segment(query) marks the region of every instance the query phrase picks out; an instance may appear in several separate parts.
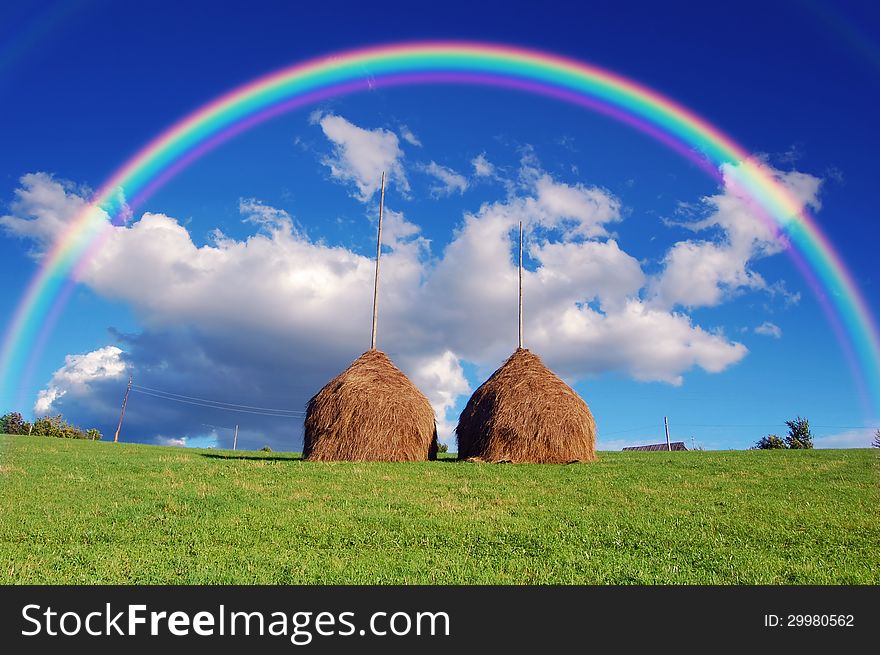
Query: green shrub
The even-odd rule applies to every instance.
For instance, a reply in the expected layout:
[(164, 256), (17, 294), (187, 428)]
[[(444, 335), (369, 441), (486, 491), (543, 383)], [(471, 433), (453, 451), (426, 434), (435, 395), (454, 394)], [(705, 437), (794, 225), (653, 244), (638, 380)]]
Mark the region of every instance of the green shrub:
[(0, 433), (15, 435), (19, 435), (28, 434), (31, 427), (29, 423), (25, 421), (20, 413), (16, 412), (11, 412), (0, 417)]
[(85, 431), (80, 428), (69, 423), (63, 419), (62, 415), (47, 416), (36, 419), (33, 425), (33, 434), (39, 436), (74, 439), (92, 440), (96, 441), (102, 438), (101, 432), (95, 428), (91, 428)]
[(439, 443), (438, 445), (437, 452), (440, 453), (447, 453), (448, 451), (448, 445), (444, 443)]
[(272, 449), (267, 445), (260, 449), (261, 452), (272, 452)]
[(770, 434), (760, 439), (752, 449), (785, 449), (786, 445), (783, 439), (774, 434)]

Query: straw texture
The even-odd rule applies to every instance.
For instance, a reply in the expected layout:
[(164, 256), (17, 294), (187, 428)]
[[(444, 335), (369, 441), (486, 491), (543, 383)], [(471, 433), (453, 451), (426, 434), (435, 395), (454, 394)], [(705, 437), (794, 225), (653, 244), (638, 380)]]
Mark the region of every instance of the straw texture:
[(485, 462), (546, 463), (590, 462), (595, 460), (595, 421), (587, 405), (578, 394), (547, 368), (539, 358), (526, 349), (518, 348), (498, 370), (475, 391), (461, 414), (456, 430), (459, 458)]
[(422, 461), (436, 458), (437, 446), (436, 421), (431, 403), (404, 374), (394, 365), (385, 353), (370, 349), (353, 362), (349, 367), (320, 390), (308, 403), (305, 424), (303, 457), (311, 461)]

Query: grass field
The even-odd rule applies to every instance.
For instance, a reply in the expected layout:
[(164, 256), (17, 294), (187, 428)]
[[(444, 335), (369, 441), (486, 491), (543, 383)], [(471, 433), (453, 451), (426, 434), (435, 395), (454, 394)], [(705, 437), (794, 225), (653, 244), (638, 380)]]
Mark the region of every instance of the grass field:
[(592, 465), (482, 465), (450, 461), (408, 464), (308, 463), (291, 454), (194, 450), (31, 437), (0, 437), (0, 580), (6, 583), (388, 583), (561, 583), (880, 584), (880, 452), (867, 450), (605, 453)]

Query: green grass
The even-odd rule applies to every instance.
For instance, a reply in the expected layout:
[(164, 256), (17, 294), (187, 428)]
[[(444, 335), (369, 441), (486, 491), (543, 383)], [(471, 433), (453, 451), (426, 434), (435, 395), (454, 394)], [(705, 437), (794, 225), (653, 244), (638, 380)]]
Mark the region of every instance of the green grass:
[(660, 583), (779, 584), (880, 584), (880, 453), (867, 450), (688, 452), (680, 453), (604, 453), (591, 465), (480, 465), (453, 461), (405, 464), (302, 462), (293, 454), (194, 450), (31, 437), (0, 437), (0, 580), (6, 583), (380, 583), (496, 583), (651, 584)]

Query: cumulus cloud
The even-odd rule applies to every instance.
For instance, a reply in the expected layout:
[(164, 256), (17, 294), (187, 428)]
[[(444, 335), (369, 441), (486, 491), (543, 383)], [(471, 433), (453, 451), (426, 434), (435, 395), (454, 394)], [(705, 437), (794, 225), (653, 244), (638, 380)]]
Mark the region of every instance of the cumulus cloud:
[(400, 147), (399, 140), (396, 134), (383, 128), (367, 129), (360, 127), (337, 115), (317, 113), (312, 116), (312, 120), (320, 126), (323, 132), (333, 145), (333, 152), (322, 159), (322, 163), (328, 167), (333, 177), (343, 182), (352, 184), (356, 187), (355, 197), (366, 203), (381, 186), (381, 173), (385, 171), (389, 182), (394, 183), (402, 193), (408, 193), (410, 188), (402, 163), (404, 154)]
[(436, 196), (450, 195), (456, 192), (462, 194), (469, 186), (467, 178), (450, 168), (440, 165), (433, 161), (423, 168), (424, 172), (432, 176), (438, 180), (439, 184), (432, 185), (430, 189), (432, 194)]
[(472, 391), (466, 378), (459, 358), (452, 351), (448, 350), (438, 355), (427, 358), (420, 358), (410, 367), (412, 382), (425, 392), (434, 409), (437, 420), (438, 439), (450, 445), (454, 442), (454, 430), (458, 417), (450, 414), (460, 397)]
[(59, 410), (60, 401), (66, 396), (74, 397), (78, 400), (90, 399), (94, 387), (100, 383), (109, 380), (119, 380), (123, 378), (126, 368), (121, 349), (114, 346), (107, 346), (85, 354), (67, 355), (63, 366), (54, 373), (46, 388), (40, 391), (33, 409), (36, 416), (43, 416), (54, 413)]
[(420, 226), (408, 221), (402, 212), (397, 211), (385, 206), (383, 217), (382, 236), (382, 243), (399, 252), (405, 251), (414, 256), (418, 254), (418, 248), (429, 249), (429, 242), (420, 236), (421, 230)]
[[(238, 240), (216, 231), (209, 243), (198, 246), (185, 226), (165, 213), (146, 213), (126, 226), (113, 227), (102, 248), (82, 270), (81, 281), (102, 296), (127, 303), (138, 317), (143, 330), (136, 334), (115, 334), (115, 350), (98, 350), (60, 369), (47, 386), (42, 402), (71, 416), (101, 417), (114, 429), (126, 371), (134, 374), (137, 385), (197, 400), (157, 398), (138, 389), (127, 413), (126, 430), (142, 440), (164, 436), (193, 443), (207, 436), (228, 448), (234, 424), (239, 424), (241, 445), (291, 450), (301, 444), (301, 413), (309, 397), (369, 346), (373, 258), (309, 238), (288, 212), (245, 198), (238, 209), (254, 233)], [(621, 201), (606, 189), (555, 179), (530, 159), (523, 160), (517, 185), (505, 198), (466, 213), (443, 252), (432, 253), (418, 226), (400, 212), (387, 207), (379, 314), (379, 345), (409, 374), (433, 403), (442, 437), (451, 437), (455, 408), (470, 390), (464, 371), (465, 362), (487, 375), (515, 348), (517, 323), (517, 226), (525, 224), (527, 261), (524, 279), (526, 344), (571, 383), (612, 370), (643, 380), (680, 384), (692, 368), (718, 373), (740, 361), (748, 351), (716, 327), (697, 325), (688, 314), (653, 302), (647, 294), (652, 282), (638, 260), (624, 250), (610, 228), (622, 220)], [(83, 201), (74, 188), (64, 186), (54, 214), (30, 209), (41, 205), (20, 204), (12, 215), (21, 221), (58, 221), (61, 225)], [(59, 183), (48, 177), (27, 179), (30, 191), (57, 191)], [(273, 410), (243, 414), (217, 408), (220, 402)], [(223, 426), (213, 438), (204, 424)], [(72, 370), (87, 379), (79, 387)]]
[(414, 146), (420, 147), (423, 145), (419, 139), (412, 131), (409, 127), (405, 125), (401, 125), (399, 129), (401, 137), (410, 144)]
[(48, 246), (62, 234), (70, 221), (88, 205), (86, 198), (89, 193), (88, 189), (78, 187), (71, 182), (57, 179), (46, 173), (39, 172), (23, 175), (19, 180), (20, 186), (15, 192), (15, 198), (10, 204), (10, 214), (0, 216), (0, 225), (7, 234), (30, 241), (33, 248), (32, 254), (37, 257), (42, 256)]
[(428, 298), (450, 298), (455, 302), (434, 303), (429, 314), (432, 325), (453, 350), (466, 360), (488, 365), (487, 370), (507, 356), (516, 337), (517, 269), (513, 256), (519, 221), (523, 221), (528, 238), (527, 251), (535, 266), (523, 273), (526, 345), (541, 354), (551, 367), (574, 380), (612, 370), (623, 370), (637, 378), (681, 384), (683, 372), (695, 366), (717, 372), (743, 358), (747, 351), (743, 345), (728, 341), (721, 333), (694, 326), (686, 315), (648, 307), (639, 297), (646, 279), (638, 261), (621, 249), (615, 239), (609, 238), (606, 225), (621, 220), (619, 200), (603, 189), (558, 182), (529, 163), (524, 166), (524, 193), (498, 202), (484, 204), (477, 213), (468, 215), (425, 284)]
[[(717, 238), (699, 240), (691, 239), (678, 242), (664, 255), (662, 272), (652, 281), (649, 292), (653, 304), (667, 308), (677, 305), (687, 307), (716, 306), (728, 298), (745, 290), (765, 290), (773, 292), (773, 287), (749, 265), (755, 260), (781, 252), (786, 245), (776, 226), (764, 216), (740, 183), (741, 167), (725, 164), (722, 168), (724, 187), (721, 193), (703, 198), (702, 207), (708, 214), (695, 222), (675, 224), (695, 232), (716, 232)], [(786, 188), (802, 205), (818, 208), (821, 179), (798, 171), (784, 172), (767, 167), (767, 172)]]
[(772, 337), (778, 339), (782, 337), (782, 331), (779, 326), (771, 322), (765, 321), (754, 329), (755, 334)]

